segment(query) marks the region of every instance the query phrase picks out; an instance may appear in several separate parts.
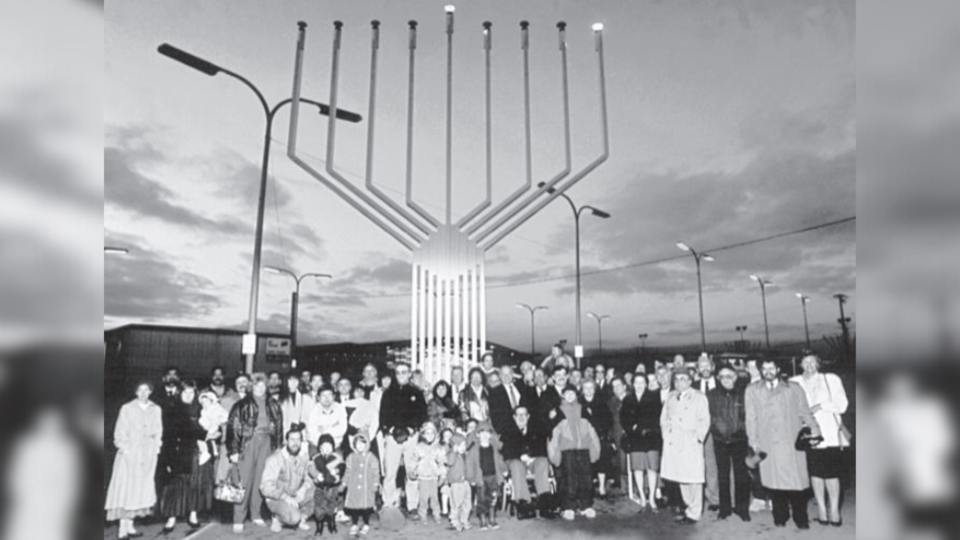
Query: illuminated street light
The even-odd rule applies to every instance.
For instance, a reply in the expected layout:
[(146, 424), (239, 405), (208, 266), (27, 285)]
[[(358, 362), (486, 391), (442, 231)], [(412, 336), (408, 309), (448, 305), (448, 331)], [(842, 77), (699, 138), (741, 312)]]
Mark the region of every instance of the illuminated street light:
[(518, 303), (515, 305), (519, 308), (528, 310), (530, 314), (531, 324), (531, 355), (536, 356), (535, 337), (535, 313), (540, 310), (545, 310), (550, 309), (546, 306), (533, 306), (523, 303)]
[(775, 285), (773, 283), (756, 275), (749, 275), (750, 278), (758, 283), (760, 287), (762, 296), (765, 331), (766, 346), (769, 351), (770, 348), (769, 331), (765, 293), (766, 287)]
[(701, 275), (701, 261), (714, 262), (715, 258), (711, 255), (707, 253), (699, 253), (695, 250), (683, 242), (677, 242), (676, 246), (683, 251), (690, 253), (694, 258), (696, 262), (698, 285), (699, 313), (700, 317), (701, 337), (701, 351), (706, 353), (705, 330), (703, 307), (702, 280)]

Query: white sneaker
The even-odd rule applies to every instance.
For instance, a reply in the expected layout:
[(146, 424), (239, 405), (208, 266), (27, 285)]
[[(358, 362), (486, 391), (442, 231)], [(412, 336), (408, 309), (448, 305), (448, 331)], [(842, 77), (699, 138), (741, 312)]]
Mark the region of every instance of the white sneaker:
[(234, 524), (233, 527), (233, 532), (236, 534), (242, 534), (244, 528), (243, 524)]
[(252, 520), (253, 524), (259, 527), (266, 527), (266, 523), (263, 519), (259, 518), (257, 518)]
[(569, 509), (568, 510), (564, 510), (561, 515), (561, 516), (564, 520), (571, 521), (575, 519), (575, 514), (573, 510)]
[(299, 522), (298, 529), (302, 531), (307, 531), (311, 530), (311, 528), (309, 524), (308, 524), (306, 520)]
[(336, 515), (336, 516), (335, 520), (339, 523), (345, 523), (351, 521), (351, 518), (345, 514), (344, 510), (340, 510)]
[(271, 531), (277, 533), (282, 531), (282, 525), (278, 518), (274, 517), (271, 522), (271, 526), (270, 527)]
[(349, 530), (349, 536), (354, 537), (358, 536), (359, 532), (359, 527), (356, 525), (352, 525), (350, 529)]
[(589, 519), (592, 519), (596, 517), (596, 513), (594, 509), (593, 508), (589, 508), (580, 512), (581, 514), (582, 515)]
[(370, 529), (369, 525), (363, 525), (358, 533), (362, 536), (366, 536), (368, 533)]

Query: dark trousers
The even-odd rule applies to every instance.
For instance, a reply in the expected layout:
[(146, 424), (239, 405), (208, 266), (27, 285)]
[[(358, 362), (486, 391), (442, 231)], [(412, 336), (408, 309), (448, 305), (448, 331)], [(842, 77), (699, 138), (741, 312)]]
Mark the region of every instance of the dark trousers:
[(563, 452), (560, 469), (562, 501), (563, 510), (584, 510), (593, 507), (593, 488), (589, 450), (568, 450)]
[(746, 440), (729, 443), (722, 442), (714, 438), (714, 448), (717, 464), (720, 512), (728, 515), (731, 511), (730, 480), (730, 472), (732, 467), (734, 479), (734, 504), (733, 509), (740, 513), (747, 513), (750, 497), (750, 479), (745, 460), (748, 450), (748, 444)]
[(481, 516), (489, 517), (491, 509), (495, 508), (497, 496), (499, 488), (498, 479), (496, 475), (489, 476), (484, 476), (482, 483), (476, 486), (476, 513), (478, 517)]
[(799, 526), (804, 526), (809, 524), (809, 520), (807, 511), (808, 499), (808, 495), (807, 491), (792, 490), (780, 490), (768, 489), (769, 494), (772, 502), (772, 510), (775, 524), (782, 525), (786, 523), (790, 518), (792, 513), (793, 521)]

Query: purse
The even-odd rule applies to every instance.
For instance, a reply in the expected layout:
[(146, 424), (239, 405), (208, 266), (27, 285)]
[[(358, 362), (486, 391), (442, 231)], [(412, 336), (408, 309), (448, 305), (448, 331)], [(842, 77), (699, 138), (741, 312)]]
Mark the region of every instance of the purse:
[(795, 443), (795, 449), (799, 451), (808, 451), (813, 449), (818, 445), (823, 442), (823, 436), (813, 436), (811, 428), (805, 425), (798, 433)]
[(217, 484), (214, 491), (214, 499), (233, 504), (238, 504), (242, 502), (245, 496), (246, 491), (242, 486), (240, 479), (239, 469), (236, 464), (232, 464), (227, 474), (227, 478)]
[[(842, 441), (845, 439), (848, 443), (848, 445), (852, 444), (853, 436), (849, 429), (844, 424), (840, 415), (834, 413), (834, 416), (838, 425), (838, 432), (840, 436), (840, 442), (839, 440), (841, 451), (844, 447)], [(822, 373), (828, 393), (828, 397), (832, 403), (832, 393), (830, 389), (829, 383), (824, 373), (823, 375)]]

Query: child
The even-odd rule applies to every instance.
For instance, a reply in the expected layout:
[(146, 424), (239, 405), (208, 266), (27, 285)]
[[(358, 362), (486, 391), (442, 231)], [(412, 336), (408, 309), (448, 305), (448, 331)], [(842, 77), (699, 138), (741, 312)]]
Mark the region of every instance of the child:
[[(367, 535), (369, 531), (369, 519), (374, 510), (375, 501), (377, 492), (380, 488), (380, 462), (370, 451), (369, 444), (369, 437), (366, 431), (362, 430), (353, 438), (352, 447), (353, 451), (347, 459), (344, 479), (341, 489), (347, 490), (344, 506), (345, 511), (352, 521), (352, 525), (349, 532), (350, 536)], [(359, 528), (359, 521), (362, 517), (363, 527)]]
[(596, 463), (600, 456), (600, 443), (596, 432), (589, 422), (581, 417), (581, 410), (576, 390), (568, 386), (564, 391), (560, 409), (564, 418), (554, 429), (548, 443), (548, 457), (554, 466), (560, 467), (563, 507), (562, 517), (566, 520), (573, 520), (578, 509), (581, 515), (591, 519), (597, 515), (593, 507), (592, 463)]
[(410, 479), (418, 481), (419, 501), (418, 515), (421, 521), (426, 520), (428, 508), (432, 510), (435, 522), (441, 523), (440, 511), (438, 501), (438, 485), (440, 478), (445, 476), (445, 452), (439, 443), (437, 429), (432, 422), (428, 421), (423, 424), (420, 433), (419, 440), (406, 465)]
[(457, 531), (470, 530), (469, 518), (471, 507), (471, 488), (466, 476), (466, 456), (467, 446), (466, 437), (461, 434), (453, 434), (450, 441), (450, 449), (446, 458), (448, 466), (446, 479), (452, 501), (452, 506), (449, 513), (451, 524)]
[[(449, 484), (445, 481), (443, 476), (441, 476), (440, 498), (441, 516), (449, 516), (450, 512), (450, 496), (451, 492)], [(453, 429), (446, 427), (441, 430), (440, 437), (440, 443), (442, 448), (445, 453), (450, 450), (451, 446), (450, 444), (453, 434)]]
[(335, 534), (337, 529), (334, 517), (339, 503), (339, 492), (345, 468), (345, 463), (339, 454), (335, 451), (335, 442), (331, 434), (322, 434), (317, 441), (318, 453), (312, 459), (308, 472), (316, 487), (314, 494), (314, 516), (317, 523), (316, 536), (323, 535), (324, 524), (328, 526), (330, 533)]
[(218, 448), (220, 437), (213, 437), (228, 420), (229, 414), (219, 403), (219, 399), (213, 391), (205, 390), (200, 393), (198, 400), (202, 407), (200, 415), (199, 423), (207, 432), (208, 436), (206, 440), (198, 440), (199, 454), (199, 465), (203, 465), (209, 461), (211, 457), (219, 455)]
[(476, 488), (477, 504), (476, 508), (482, 530), (499, 528), (496, 518), (496, 502), (497, 494), (507, 473), (507, 469), (499, 449), (500, 443), (495, 434), (491, 425), (487, 420), (478, 424), (475, 439), (468, 449), (466, 466), (468, 482)]

